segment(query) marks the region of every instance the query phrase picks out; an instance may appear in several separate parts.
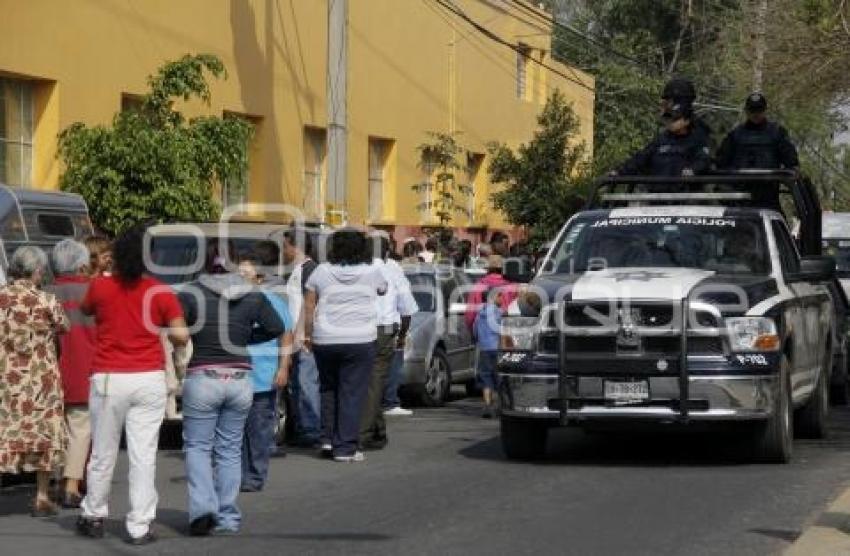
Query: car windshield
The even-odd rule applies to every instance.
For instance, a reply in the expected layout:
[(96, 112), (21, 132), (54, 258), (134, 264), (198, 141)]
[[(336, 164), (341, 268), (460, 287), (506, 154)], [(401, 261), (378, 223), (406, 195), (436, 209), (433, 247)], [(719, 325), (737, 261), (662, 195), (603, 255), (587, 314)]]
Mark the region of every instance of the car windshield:
[(639, 216), (615, 217), (613, 210), (610, 215), (598, 214), (577, 218), (561, 237), (551, 259), (547, 262), (543, 272), (570, 273), (609, 268), (644, 267), (676, 267), (695, 268), (725, 273), (767, 274), (770, 270), (769, 252), (761, 221), (754, 218), (686, 216)]
[(418, 307), (421, 312), (434, 312), (436, 309), (436, 301), (435, 297), (436, 285), (434, 274), (416, 273), (406, 273), (405, 275), (408, 279), (411, 285), (411, 290)]
[(836, 269), (839, 276), (846, 277), (850, 277), (850, 238), (846, 239), (827, 239), (823, 241), (824, 254), (835, 258), (836, 262)]
[[(178, 284), (194, 280), (201, 273), (213, 272), (234, 262), (240, 253), (249, 252), (259, 240), (255, 238), (230, 238), (227, 242), (227, 253), (219, 253), (219, 243), (218, 238), (209, 238), (199, 240), (196, 236), (178, 235), (171, 236), (157, 235), (152, 240), (150, 250), (152, 263), (162, 268), (154, 268), (152, 274), (166, 284)], [(203, 265), (200, 272), (187, 272), (188, 268), (196, 264), (200, 252), (202, 254)], [(205, 246), (198, 245), (205, 242)]]

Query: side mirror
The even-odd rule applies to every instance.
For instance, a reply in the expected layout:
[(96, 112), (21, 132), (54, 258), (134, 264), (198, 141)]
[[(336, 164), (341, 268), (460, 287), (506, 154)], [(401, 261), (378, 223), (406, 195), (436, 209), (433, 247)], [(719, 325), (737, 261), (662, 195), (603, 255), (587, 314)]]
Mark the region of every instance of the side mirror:
[(813, 256), (801, 258), (800, 271), (790, 274), (787, 278), (789, 282), (822, 282), (831, 280), (835, 277), (836, 267), (836, 263), (834, 257), (822, 256)]

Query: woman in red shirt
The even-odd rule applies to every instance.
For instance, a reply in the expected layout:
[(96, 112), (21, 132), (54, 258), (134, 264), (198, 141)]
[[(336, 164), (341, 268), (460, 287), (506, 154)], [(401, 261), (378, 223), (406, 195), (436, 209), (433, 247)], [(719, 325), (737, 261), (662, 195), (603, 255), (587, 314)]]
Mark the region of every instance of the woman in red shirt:
[(81, 501), (79, 483), (84, 478), (85, 466), (90, 447), (91, 433), (88, 405), (89, 379), (96, 343), (96, 332), (93, 318), (82, 314), (80, 306), (89, 288), (90, 280), (88, 276), (90, 254), (85, 245), (72, 239), (66, 239), (57, 244), (52, 250), (52, 259), (56, 283), (44, 289), (53, 293), (61, 304), (70, 322), (70, 329), (59, 337), (60, 354), (58, 363), (61, 376), (64, 400), (64, 414), (69, 436), (64, 469), (65, 488), (63, 508), (78, 508)]
[(170, 288), (146, 274), (143, 253), (145, 227), (135, 226), (117, 239), (114, 245), (114, 275), (95, 277), (81, 308), (83, 313), (94, 316), (97, 330), (97, 347), (93, 361), (89, 400), (92, 428), (92, 453), (87, 476), (87, 494), (81, 504), (82, 514), (76, 525), (81, 534), (97, 538), (102, 537), (112, 476), (118, 452), (122, 429), (125, 429), (130, 468), (129, 472), (130, 510), (125, 520), (130, 544), (141, 545), (155, 541), (149, 529), (156, 512), (155, 466), (159, 432), (164, 415), (167, 396), (164, 353), (160, 339), (160, 330), (166, 330), (172, 345), (185, 346), (189, 338), (179, 301)]

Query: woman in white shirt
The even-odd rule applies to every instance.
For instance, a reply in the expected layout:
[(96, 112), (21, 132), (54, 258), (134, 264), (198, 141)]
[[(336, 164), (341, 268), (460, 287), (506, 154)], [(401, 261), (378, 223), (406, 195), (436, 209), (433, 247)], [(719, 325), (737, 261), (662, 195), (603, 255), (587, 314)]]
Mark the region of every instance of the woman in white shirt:
[(307, 292), (304, 299), (305, 348), (313, 350), (320, 375), (322, 426), (321, 440), (323, 455), (333, 457), (335, 461), (346, 462), (364, 461), (364, 454), (357, 449), (359, 426), (376, 352), (377, 326), (376, 304), (378, 295), (384, 295), (387, 285), (379, 268), (372, 264), (373, 258), (366, 235), (355, 229), (340, 229), (331, 234), (328, 261), (317, 266), (305, 285)]

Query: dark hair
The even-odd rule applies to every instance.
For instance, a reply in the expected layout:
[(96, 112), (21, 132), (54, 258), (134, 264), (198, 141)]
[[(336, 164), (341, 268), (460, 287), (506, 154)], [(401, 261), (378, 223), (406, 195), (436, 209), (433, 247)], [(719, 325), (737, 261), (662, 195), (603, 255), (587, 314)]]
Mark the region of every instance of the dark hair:
[(425, 248), (429, 250), (430, 251), (436, 251), (439, 246), (439, 243), (436, 237), (430, 237), (426, 240), (425, 247)]
[(280, 250), (278, 246), (274, 241), (268, 240), (264, 240), (257, 243), (253, 248), (251, 253), (250, 260), (263, 267), (277, 267), (280, 263)]
[[(284, 241), (290, 245), (301, 248), (304, 254), (315, 259), (313, 255), (313, 249), (311, 237), (305, 228), (293, 227), (284, 231), (283, 235)], [(298, 244), (300, 240), (301, 245)]]
[(414, 240), (403, 243), (402, 253), (405, 258), (417, 257), (422, 250), (422, 246), (419, 242)]
[(143, 254), (143, 244), (148, 226), (145, 222), (130, 227), (117, 237), (113, 244), (113, 259), (116, 276), (121, 282), (129, 284), (138, 281), (146, 271)]
[(327, 258), (329, 263), (337, 265), (346, 265), (367, 264), (372, 261), (369, 242), (365, 233), (353, 228), (343, 228), (334, 231), (331, 236), (330, 241), (330, 247)]
[(386, 259), (391, 256), (393, 251), (390, 240), (387, 236), (383, 235), (379, 235), (380, 249), (380, 256), (382, 259)]
[(509, 240), (509, 236), (503, 232), (499, 231), (494, 231), (490, 238), (490, 243), (492, 244), (501, 242), (505, 240)]

